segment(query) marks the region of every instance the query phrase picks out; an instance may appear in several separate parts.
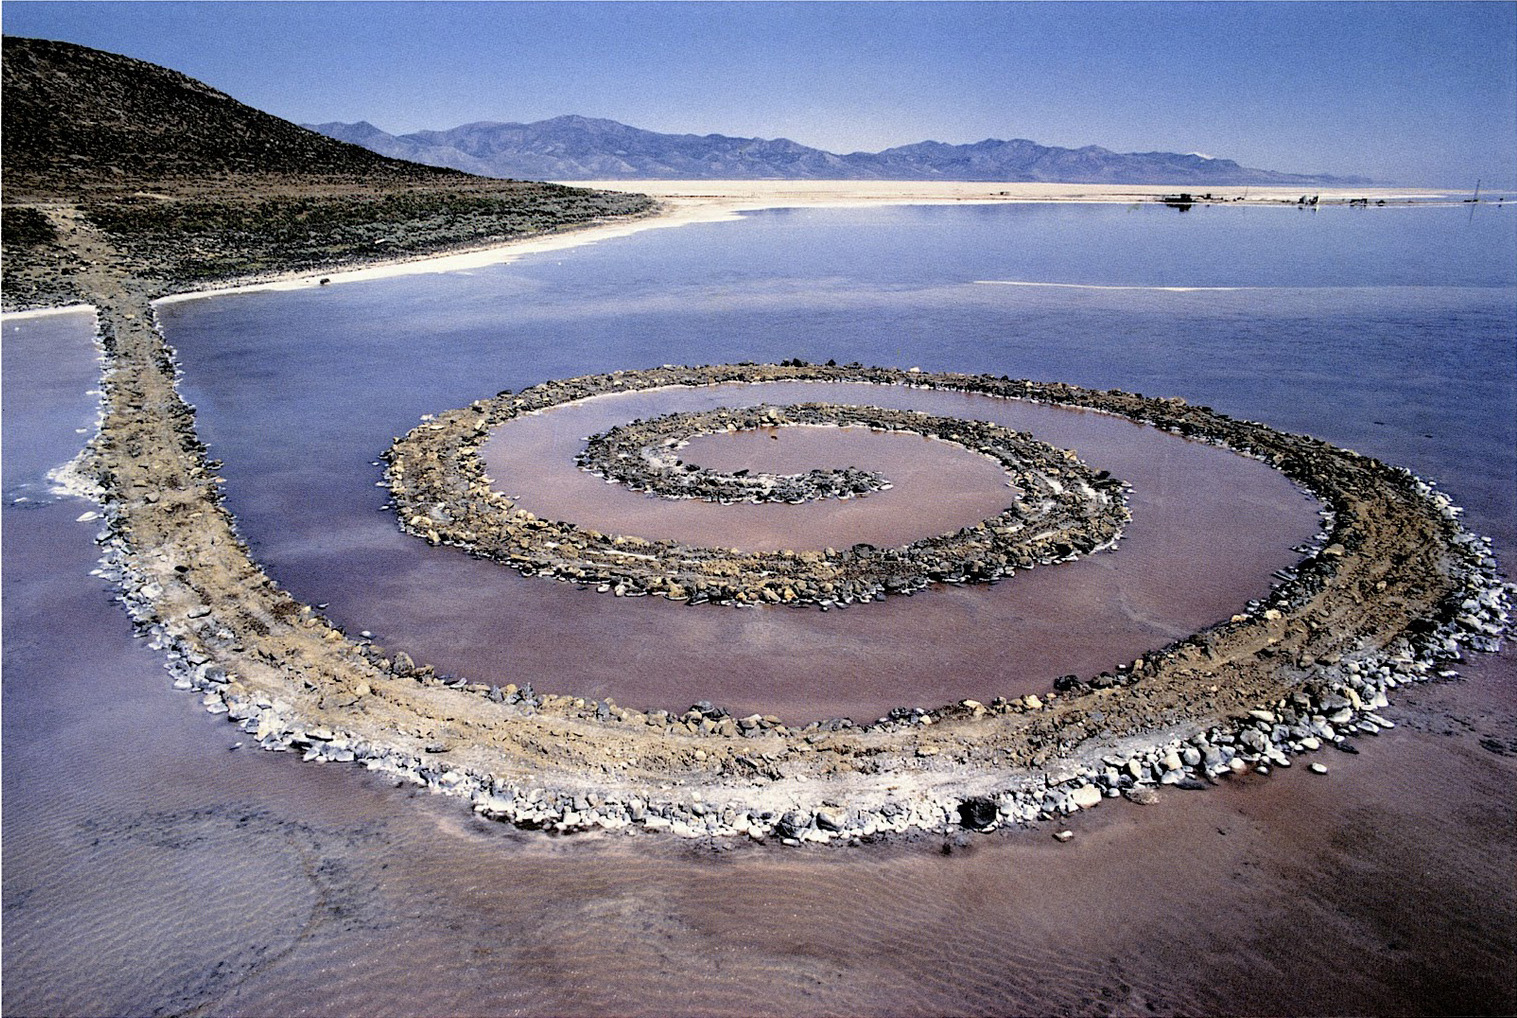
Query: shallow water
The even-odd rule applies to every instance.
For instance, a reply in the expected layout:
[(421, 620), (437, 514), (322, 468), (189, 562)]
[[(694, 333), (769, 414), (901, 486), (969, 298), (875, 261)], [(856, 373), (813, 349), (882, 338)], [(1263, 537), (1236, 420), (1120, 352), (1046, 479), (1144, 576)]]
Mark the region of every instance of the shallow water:
[[(1071, 820), (1076, 840), (1059, 846), (1043, 830), (978, 838), (943, 855), (942, 839), (837, 853), (752, 848), (713, 857), (656, 838), (553, 838), (476, 822), (458, 802), (389, 788), (368, 774), (230, 747), (242, 737), (171, 688), (89, 571), (96, 524), (73, 522), (89, 505), (67, 497), (32, 511), (10, 499), (42, 488), (41, 473), (70, 457), (93, 419), (88, 333), (5, 322), (4, 1008), (7, 1013), (1508, 1013), (1517, 1008), (1517, 900), (1510, 818), (1517, 811), (1517, 677), (1511, 652), (1470, 668), (1466, 682), (1410, 692), (1389, 715), (1400, 723), (1357, 756), (1327, 755), (1322, 779), (1299, 768), (1142, 808), (1117, 802)], [(1468, 238), (1464, 210), (1408, 210), (1387, 234), (1364, 237), (1373, 219), (1272, 219), (1262, 236), (1188, 213), (1150, 222), (1162, 286), (1188, 277), (1237, 282), (1203, 265), (1212, 229), (1297, 288), (1286, 292), (1071, 291), (941, 281), (951, 270), (979, 278), (1007, 221), (962, 210), (775, 214), (742, 222), (656, 232), (477, 274), (180, 304), (163, 315), (205, 432), (226, 462), (230, 502), (296, 594), (322, 601), (351, 583), (381, 587), (400, 602), (428, 573), (479, 567), (456, 552), (435, 549), (434, 565), (378, 575), (342, 572), (348, 557), (401, 538), (367, 463), (420, 415), (543, 378), (673, 361), (806, 356), (993, 371), (1171, 394), (1340, 442), (1436, 478), (1467, 507), (1470, 525), (1517, 555), (1517, 296), (1510, 284), (1510, 238), (1485, 246), (1487, 283), (1465, 286), (1460, 267), (1483, 257), (1439, 263), (1434, 287), (1392, 276), (1392, 287), (1353, 278)], [(1019, 213), (1029, 263), (1082, 222), (1096, 250), (1135, 238), (1121, 209)], [(1306, 265), (1293, 277), (1292, 221), (1346, 232), (1316, 247), (1365, 253)], [(904, 618), (937, 601), (1003, 596), (1063, 569), (1037, 570), (989, 590), (947, 590), (900, 601)], [(515, 578), (552, 612), (613, 600), (543, 580)], [(680, 609), (675, 617), (750, 621), (763, 613)], [(346, 522), (336, 533), (309, 519), (329, 505)], [(1138, 269), (1088, 273), (1076, 281), (1131, 281)], [(793, 613), (819, 626), (866, 613)], [(742, 230), (783, 263), (742, 252)], [(327, 392), (361, 382), (357, 396), (326, 405)]]
[[(828, 613), (688, 609), (655, 599), (613, 600), (473, 561), (397, 533), (371, 460), (422, 415), (548, 378), (626, 367), (799, 356), (1027, 376), (1174, 395), (1372, 452), (1412, 445), (1470, 457), (1469, 471), (1436, 471), (1415, 457), (1407, 466), (1478, 486), (1452, 489), (1472, 510), (1488, 499), (1511, 505), (1513, 424), (1500, 373), (1465, 369), (1510, 359), (1511, 295), (1500, 259), (1513, 249), (1498, 210), (1471, 223), (1443, 208), (1353, 210), (1209, 209), (1206, 219), (1146, 208), (1005, 207), (784, 211), (614, 240), (476, 273), (226, 297), (165, 307), (164, 324), (180, 353), (204, 438), (226, 463), (228, 499), (256, 552), (282, 584), (344, 624), (456, 674), (680, 710), (698, 698), (798, 719), (843, 714), (871, 719), (892, 706), (1033, 692), (1064, 672), (1095, 673), (1228, 615), (1264, 592), (1303, 536), (1306, 504), (1217, 477), (1214, 494), (1237, 504), (1204, 501), (1205, 484), (1181, 469), (1198, 452), (1171, 438), (1153, 447), (1144, 479), (1102, 450), (1088, 458), (1139, 484), (1142, 512), (1118, 553), (1059, 568), (1064, 580), (1035, 571), (994, 589), (933, 591), (906, 602)], [(646, 514), (656, 502), (622, 495), (571, 466), (576, 441), (616, 420), (615, 413), (562, 426), (556, 472), (531, 459), (532, 489), (512, 475), (501, 482), (552, 517), (615, 504)], [(1251, 258), (1265, 281), (1315, 284), (1181, 292), (989, 286), (975, 280), (1063, 272), (1069, 280), (1151, 285), (1233, 285)], [(1421, 232), (1428, 250), (1476, 250), (1424, 274), (1439, 283), (1468, 270), (1473, 286), (1400, 285), (1415, 274), (1404, 247)], [(725, 531), (728, 517), (777, 508), (690, 505), (675, 510)], [(1144, 533), (1145, 498), (1196, 514)], [(657, 413), (662, 395), (617, 396), (632, 415)], [(565, 410), (516, 424), (547, 441)], [(819, 510), (864, 515), (891, 500), (872, 498)], [(1271, 500), (1282, 512), (1278, 531), (1261, 526)], [(1134, 245), (1160, 245), (1164, 257), (1133, 259)], [(951, 396), (943, 405), (961, 413), (974, 399)]]

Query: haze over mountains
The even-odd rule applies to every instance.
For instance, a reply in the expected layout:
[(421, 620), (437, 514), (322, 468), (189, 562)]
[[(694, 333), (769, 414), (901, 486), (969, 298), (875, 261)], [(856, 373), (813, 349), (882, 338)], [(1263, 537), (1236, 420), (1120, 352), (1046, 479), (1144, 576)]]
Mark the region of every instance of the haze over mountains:
[(249, 107), (197, 80), (142, 61), (66, 43), (8, 37), (4, 40), (4, 168), (9, 190), (37, 185), (119, 187), (140, 179), (191, 179), (252, 173), (440, 179), (441, 168), (516, 180), (716, 179), (854, 179), (1156, 184), (1197, 187), (1233, 185), (1366, 185), (1367, 178), (1283, 173), (1243, 167), (1233, 160), (1164, 152), (1118, 153), (1094, 145), (1072, 150), (1018, 140), (952, 145), (929, 141), (868, 153), (835, 154), (787, 140), (657, 133), (604, 119), (564, 116), (529, 124), (478, 122), (444, 130), (393, 136), (366, 122), (298, 126)]
[(330, 137), (357, 144), (383, 155), (494, 177), (559, 180), (666, 179), (865, 179), (1201, 185), (1368, 185), (1365, 177), (1295, 174), (1243, 167), (1233, 160), (1167, 152), (1119, 153), (1094, 145), (1076, 149), (1046, 146), (1022, 139), (953, 145), (930, 141), (868, 153), (836, 154), (783, 139), (738, 138), (721, 135), (665, 134), (631, 127), (612, 120), (565, 116), (528, 124), (477, 122), (443, 130), (392, 135), (366, 122), (303, 125)]

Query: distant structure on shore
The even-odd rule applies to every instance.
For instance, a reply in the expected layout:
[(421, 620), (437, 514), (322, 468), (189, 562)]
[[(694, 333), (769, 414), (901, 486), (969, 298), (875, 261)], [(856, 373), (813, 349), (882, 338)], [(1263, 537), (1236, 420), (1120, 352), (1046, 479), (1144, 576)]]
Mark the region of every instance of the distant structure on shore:
[(493, 177), (562, 180), (653, 179), (821, 179), (930, 180), (1133, 184), (1361, 186), (1373, 183), (1367, 177), (1294, 174), (1243, 167), (1234, 161), (1193, 153), (1118, 153), (1095, 145), (1074, 149), (1045, 146), (1023, 139), (955, 145), (929, 141), (869, 153), (835, 154), (784, 139), (772, 140), (711, 135), (667, 134), (634, 128), (612, 120), (565, 116), (528, 124), (477, 122), (445, 130), (392, 135), (367, 122), (302, 125), (321, 133), (396, 158)]

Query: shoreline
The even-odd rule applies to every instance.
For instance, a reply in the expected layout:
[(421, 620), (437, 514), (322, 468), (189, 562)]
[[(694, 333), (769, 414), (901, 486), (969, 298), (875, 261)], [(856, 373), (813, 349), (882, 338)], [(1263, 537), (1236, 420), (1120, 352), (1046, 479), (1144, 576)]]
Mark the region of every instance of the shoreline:
[[(627, 180), (566, 182), (571, 186), (645, 194), (660, 202), (655, 211), (629, 219), (604, 222), (454, 251), (364, 263), (327, 270), (301, 271), (175, 293), (155, 298), (154, 306), (237, 293), (293, 290), (414, 275), (463, 271), (513, 263), (522, 257), (577, 247), (657, 229), (736, 220), (742, 213), (781, 208), (852, 208), (878, 206), (1057, 203), (1084, 204), (1162, 203), (1162, 197), (1195, 185), (1070, 185), (1066, 184), (861, 181), (697, 181)], [(1353, 189), (1337, 188), (1315, 191), (1331, 205), (1362, 197), (1405, 205), (1440, 204), (1455, 192), (1431, 192), (1384, 188)], [(1218, 189), (1215, 201), (1195, 203), (1283, 208), (1294, 207), (1300, 191), (1281, 187), (1252, 187)]]
[(82, 312), (92, 312), (96, 310), (94, 304), (84, 303), (73, 304), (22, 310), (0, 312), (0, 322), (6, 322), (16, 320), (28, 320)]
[(655, 229), (730, 218), (735, 216), (683, 216), (662, 209), (626, 220), (614, 220), (527, 236), (502, 242), (437, 253), (379, 260), (329, 269), (278, 273), (269, 278), (211, 286), (169, 294), (152, 299), (153, 306), (169, 305), (186, 301), (246, 292), (299, 290), (321, 286), (416, 275), (463, 271), (512, 263), (522, 256), (562, 250)]
[[(1202, 205), (1202, 194), (1212, 194), (1212, 204), (1228, 204), (1237, 200), (1266, 205), (1295, 204), (1303, 189), (1276, 185), (1220, 185), (1147, 183), (1143, 184), (1081, 184), (1077, 183), (854, 180), (689, 180), (643, 179), (633, 180), (564, 181), (559, 183), (604, 190), (636, 191), (654, 198), (729, 203), (742, 209), (773, 207), (775, 202), (802, 205), (934, 204), (1060, 202), (1081, 203), (1124, 203), (1189, 193)], [(1442, 200), (1458, 202), (1467, 191), (1370, 186), (1361, 188), (1331, 187), (1305, 188), (1306, 195), (1317, 195), (1329, 203), (1364, 198), (1387, 201)]]

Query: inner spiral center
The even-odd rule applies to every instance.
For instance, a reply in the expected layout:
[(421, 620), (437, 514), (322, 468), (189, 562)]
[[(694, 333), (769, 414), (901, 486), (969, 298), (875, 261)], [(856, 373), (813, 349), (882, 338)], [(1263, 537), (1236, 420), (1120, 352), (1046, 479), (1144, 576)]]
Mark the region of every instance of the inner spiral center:
[[(829, 498), (845, 499), (891, 488), (891, 481), (881, 472), (852, 466), (815, 468), (795, 473), (714, 468), (683, 460), (680, 454), (695, 436), (802, 426), (859, 426), (859, 414), (831, 404), (814, 403), (785, 406), (765, 405), (668, 414), (623, 425), (590, 437), (575, 462), (583, 469), (636, 490), (674, 499), (696, 499), (727, 504), (738, 502), (779, 502), (798, 504)], [(893, 428), (872, 419), (871, 424), (885, 430), (916, 431), (903, 420)]]

